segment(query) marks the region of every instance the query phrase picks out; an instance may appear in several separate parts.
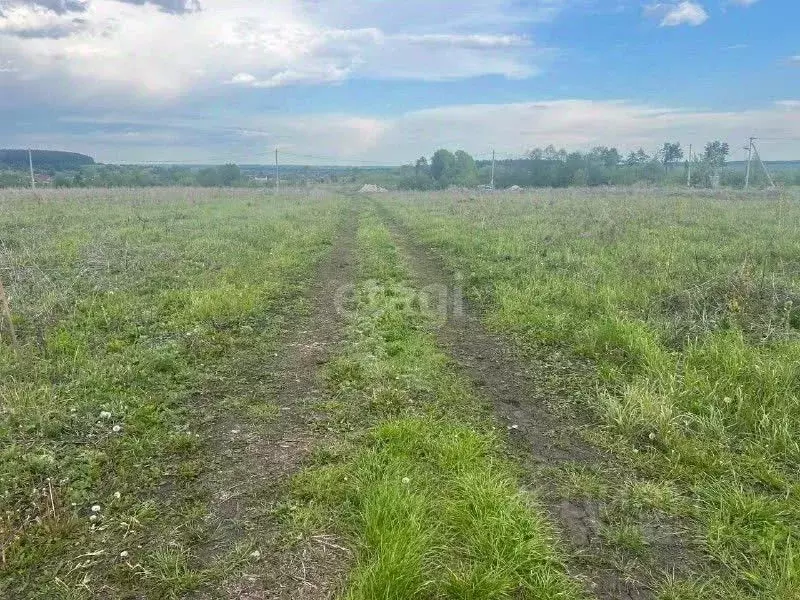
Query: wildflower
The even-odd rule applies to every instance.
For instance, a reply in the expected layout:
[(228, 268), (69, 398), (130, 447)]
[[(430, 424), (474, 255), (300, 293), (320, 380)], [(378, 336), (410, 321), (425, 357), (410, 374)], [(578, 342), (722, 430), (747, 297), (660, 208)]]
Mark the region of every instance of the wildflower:
[(114, 425), (112, 429), (113, 433), (117, 433), (121, 432), (122, 428), (120, 425)]
[(99, 505), (93, 505), (91, 508), (91, 512), (96, 513), (100, 512), (101, 510), (101, 506)]
[(102, 420), (106, 420), (111, 419), (112, 415), (113, 414), (109, 411), (105, 411), (105, 410), (100, 412), (100, 419)]
[(129, 552), (127, 551), (123, 551), (120, 553), (120, 557), (123, 558), (128, 558), (129, 556)]
[(250, 556), (255, 559), (256, 559), (260, 558), (261, 554), (259, 550), (256, 550), (252, 552), (251, 551)]
[(401, 481), (405, 485), (409, 484), (411, 480), (410, 479), (409, 477), (403, 477)]
[(120, 499), (121, 497), (121, 493), (118, 491), (117, 490), (114, 494), (114, 498), (116, 499)]

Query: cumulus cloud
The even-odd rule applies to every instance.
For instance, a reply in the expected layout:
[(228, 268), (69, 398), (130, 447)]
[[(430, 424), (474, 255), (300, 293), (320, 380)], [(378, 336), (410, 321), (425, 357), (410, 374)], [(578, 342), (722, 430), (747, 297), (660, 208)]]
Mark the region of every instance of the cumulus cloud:
[[(42, 9), (61, 15), (73, 12), (83, 12), (87, 10), (91, 0), (1, 0), (0, 5), (0, 14), (5, 9), (16, 7), (26, 7)], [(201, 10), (200, 0), (116, 0), (118, 1), (137, 5), (152, 4), (159, 7), (164, 11), (170, 13), (183, 13)]]
[(6, 11), (14, 8), (25, 7), (36, 8), (61, 15), (70, 12), (81, 12), (85, 11), (88, 4), (88, 0), (2, 0), (0, 3), (0, 14)]
[(660, 2), (646, 6), (645, 11), (646, 16), (659, 19), (661, 27), (674, 27), (683, 25), (696, 26), (702, 25), (709, 17), (703, 6), (695, 2), (688, 0), (684, 0), (680, 2), (668, 2), (664, 3)]
[(86, 11), (85, 3), (49, 2), (37, 3), (0, 5), (0, 36), (6, 35), (22, 38), (44, 38), (57, 39), (67, 37), (77, 32), (87, 24), (84, 18), (75, 15)]
[(199, 0), (118, 0), (120, 1), (138, 5), (153, 4), (159, 7), (164, 11), (168, 13), (174, 13), (178, 14), (183, 13), (200, 11), (202, 8)]
[[(533, 75), (550, 54), (516, 31), (521, 23), (549, 18), (570, 0), (536, 0), (524, 18), (515, 0), (469, 0), (434, 3), (411, 0), (403, 3), (290, 0), (272, 0), (267, 13), (261, 0), (202, 0), (141, 0), (0, 0), (0, 61), (12, 61), (21, 68), (16, 87), (31, 93), (37, 89), (31, 82), (46, 81), (63, 89), (65, 98), (80, 103), (90, 98), (107, 102), (170, 101), (190, 93), (229, 84), (265, 87), (335, 82), (354, 77), (436, 80), (492, 75), (517, 78)], [(468, 15), (485, 15), (483, 23)], [(518, 22), (506, 21), (512, 15)]]

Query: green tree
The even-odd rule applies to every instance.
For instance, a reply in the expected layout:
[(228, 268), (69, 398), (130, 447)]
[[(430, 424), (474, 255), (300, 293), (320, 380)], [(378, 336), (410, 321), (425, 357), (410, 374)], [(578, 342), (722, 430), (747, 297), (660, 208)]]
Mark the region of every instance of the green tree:
[(196, 181), (198, 186), (205, 187), (217, 187), (221, 185), (219, 177), (219, 173), (217, 169), (213, 167), (207, 167), (199, 170), (196, 175)]
[(472, 156), (462, 150), (458, 150), (454, 156), (455, 159), (453, 183), (469, 187), (477, 184), (477, 171), (475, 162)]
[(651, 158), (641, 147), (635, 152), (631, 151), (625, 161), (628, 166), (632, 166), (643, 165), (649, 162)]
[(441, 186), (445, 186), (449, 184), (455, 168), (456, 160), (454, 155), (449, 151), (445, 149), (439, 149), (434, 154), (431, 160), (431, 175), (436, 182)]
[(603, 146), (600, 146), (593, 148), (588, 158), (593, 161), (601, 164), (609, 168), (617, 167), (621, 161), (621, 156), (616, 148), (611, 148)]
[(240, 182), (241, 178), (241, 169), (235, 164), (226, 164), (217, 168), (220, 185), (225, 186), (232, 186)]
[(664, 166), (665, 171), (669, 171), (670, 167), (683, 158), (684, 154), (680, 142), (671, 143), (666, 141), (658, 154), (661, 161)]
[(730, 149), (728, 144), (717, 140), (706, 144), (704, 154), (704, 159), (712, 168), (717, 169), (724, 167), (728, 154), (729, 156)]

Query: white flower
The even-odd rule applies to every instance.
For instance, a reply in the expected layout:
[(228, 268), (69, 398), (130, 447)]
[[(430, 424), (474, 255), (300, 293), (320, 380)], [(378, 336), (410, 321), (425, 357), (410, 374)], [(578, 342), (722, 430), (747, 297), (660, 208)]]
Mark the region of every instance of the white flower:
[(129, 554), (129, 552), (127, 551), (123, 551), (120, 553), (120, 557), (123, 558), (128, 558)]
[(101, 411), (100, 415), (100, 419), (102, 420), (106, 420), (111, 419), (112, 415), (112, 413), (108, 411)]
[(250, 553), (250, 557), (257, 559), (261, 557), (261, 554), (259, 550), (256, 550)]
[(93, 505), (91, 508), (91, 512), (96, 513), (100, 512), (101, 510), (101, 506), (99, 505)]
[(402, 483), (406, 485), (410, 483), (410, 481), (411, 481), (409, 477), (403, 477), (401, 481), (402, 481)]
[(98, 518), (96, 514), (95, 516), (94, 514), (89, 517), (89, 519), (92, 523), (93, 522), (97, 521)]
[(122, 428), (120, 425), (114, 425), (112, 429), (113, 433), (117, 433), (121, 432)]
[(116, 499), (120, 499), (121, 497), (121, 493), (118, 491), (117, 490), (114, 494), (114, 498)]
[(653, 432), (651, 432), (648, 437), (649, 437), (650, 440), (654, 440), (656, 438), (656, 434)]

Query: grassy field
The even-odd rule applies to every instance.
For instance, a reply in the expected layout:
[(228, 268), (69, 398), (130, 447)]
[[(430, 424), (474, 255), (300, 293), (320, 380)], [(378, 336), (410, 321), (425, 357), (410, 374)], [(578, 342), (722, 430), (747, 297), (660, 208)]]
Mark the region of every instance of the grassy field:
[[(0, 597), (17, 599), (164, 598), (528, 599), (785, 600), (798, 598), (800, 579), (800, 198), (633, 190), (353, 195), (342, 189), (277, 197), (253, 191), (131, 190), (0, 194), (0, 276), (9, 297), (17, 348), (4, 321), (0, 333)], [(448, 313), (433, 297), (443, 292)]]
[[(452, 269), (465, 274), (469, 295), (485, 312), (487, 323), (532, 351), (543, 348), (589, 357), (597, 367), (598, 390), (575, 408), (603, 427), (590, 429), (588, 435), (650, 484), (660, 511), (681, 518), (703, 550), (705, 573), (675, 598), (796, 598), (800, 585), (800, 478), (800, 203), (798, 197), (688, 196), (681, 194), (567, 191), (471, 198), (460, 194), (404, 196), (382, 202), (394, 217), (441, 254)], [(580, 492), (622, 512), (633, 510), (629, 499), (623, 498), (618, 473), (593, 473)], [(628, 543), (647, 543), (642, 533), (632, 531)]]
[(316, 462), (298, 476), (295, 493), (304, 509), (300, 511), (302, 526), (343, 536), (356, 555), (342, 597), (354, 600), (417, 598), (508, 598), (577, 599), (579, 587), (567, 578), (550, 527), (532, 495), (519, 489), (515, 468), (503, 457), (502, 444), (482, 403), (464, 379), (454, 374), (451, 361), (438, 350), (430, 329), (438, 314), (428, 311), (419, 290), (410, 283), (410, 275), (385, 225), (369, 213), (358, 230), (359, 277), (347, 324), (347, 346), (327, 368), (325, 374), (331, 394), (326, 409), (345, 435), (337, 445), (320, 449)]
[(245, 541), (222, 556), (204, 560), (202, 549), (219, 524), (206, 476), (223, 467), (213, 417), (224, 412), (267, 419), (275, 410), (269, 395), (241, 369), (274, 354), (281, 320), (301, 309), (300, 290), (329, 246), (341, 210), (335, 199), (272, 199), (256, 193), (139, 190), (128, 192), (76, 192), (48, 195), (38, 203), (26, 194), (4, 196), (0, 205), (0, 274), (9, 294), (20, 350), (16, 358), (10, 344), (0, 346), (0, 487), (2, 494), (0, 597), (9, 598), (181, 597), (189, 591), (217, 584), (248, 561), (251, 549)]

